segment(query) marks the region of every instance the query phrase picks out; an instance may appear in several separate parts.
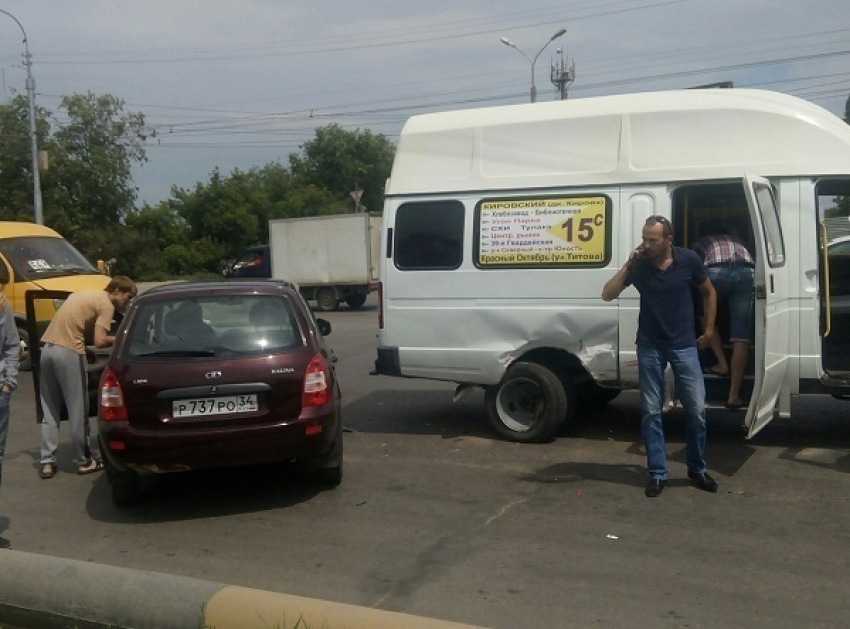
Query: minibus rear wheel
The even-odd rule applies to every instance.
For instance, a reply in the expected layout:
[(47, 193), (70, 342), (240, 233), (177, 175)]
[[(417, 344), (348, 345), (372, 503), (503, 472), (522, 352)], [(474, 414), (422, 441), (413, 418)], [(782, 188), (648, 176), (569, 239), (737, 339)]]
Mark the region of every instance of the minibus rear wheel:
[(566, 420), (573, 407), (573, 392), (569, 383), (564, 383), (552, 370), (538, 363), (521, 361), (510, 366), (499, 384), (487, 388), (485, 402), (491, 424), (502, 437), (516, 442), (535, 443), (549, 441), (559, 430)]

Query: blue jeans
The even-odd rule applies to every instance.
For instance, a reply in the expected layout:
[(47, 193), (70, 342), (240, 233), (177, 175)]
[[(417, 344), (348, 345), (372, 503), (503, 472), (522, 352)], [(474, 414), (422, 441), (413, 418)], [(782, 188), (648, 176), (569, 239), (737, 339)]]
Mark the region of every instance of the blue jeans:
[(754, 268), (744, 265), (724, 266), (707, 267), (706, 271), (716, 291), (719, 305), (724, 303), (728, 304), (730, 328), (729, 341), (750, 342), (753, 338), (754, 317), (753, 313), (754, 301)]
[(0, 391), (0, 469), (2, 469), (8, 432), (10, 413), (10, 405), (11, 395)]
[(664, 372), (669, 363), (674, 375), (676, 394), (684, 409), (686, 421), (687, 461), (688, 472), (703, 473), (708, 470), (704, 458), (706, 438), (705, 385), (696, 347), (681, 349), (661, 349), (639, 345), (637, 349), (642, 433), (647, 454), (649, 476), (654, 479), (666, 480), (668, 474), (665, 439), (662, 418), (662, 407), (665, 383)]

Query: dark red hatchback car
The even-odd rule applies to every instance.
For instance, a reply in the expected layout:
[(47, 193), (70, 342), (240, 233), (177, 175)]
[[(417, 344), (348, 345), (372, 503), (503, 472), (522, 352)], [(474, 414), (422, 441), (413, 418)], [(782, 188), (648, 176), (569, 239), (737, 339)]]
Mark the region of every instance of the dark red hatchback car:
[(323, 340), (331, 326), (326, 320), (316, 319), (294, 285), (274, 280), (240, 281), (165, 285), (148, 291), (133, 300), (117, 333), (116, 342), (101, 379), (98, 420), (100, 445), (115, 504), (130, 504), (140, 496), (145, 475), (200, 469), (295, 461), (322, 485), (337, 486), (342, 480), (343, 446), (340, 393), (333, 366), (333, 353)]

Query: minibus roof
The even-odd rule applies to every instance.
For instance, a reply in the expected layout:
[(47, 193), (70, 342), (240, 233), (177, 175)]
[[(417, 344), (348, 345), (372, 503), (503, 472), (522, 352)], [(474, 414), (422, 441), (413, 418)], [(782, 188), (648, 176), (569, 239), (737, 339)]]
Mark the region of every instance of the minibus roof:
[(823, 108), (795, 97), (768, 91), (740, 89), (714, 89), (654, 92), (454, 111), (410, 117), (401, 133), (386, 196), (555, 188), (580, 186), (738, 178), (745, 174), (768, 176), (805, 176), (850, 175), (850, 126)]
[(61, 238), (62, 236), (54, 230), (43, 225), (28, 222), (8, 221), (0, 221), (0, 238), (27, 237), (37, 236)]

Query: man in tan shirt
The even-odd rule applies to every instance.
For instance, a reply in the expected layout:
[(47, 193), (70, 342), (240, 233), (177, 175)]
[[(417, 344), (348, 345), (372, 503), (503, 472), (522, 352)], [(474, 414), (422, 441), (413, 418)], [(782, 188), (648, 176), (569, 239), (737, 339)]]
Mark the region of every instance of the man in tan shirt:
[(111, 347), (115, 337), (108, 335), (115, 311), (123, 308), (137, 293), (136, 285), (126, 276), (114, 276), (104, 290), (82, 290), (71, 294), (55, 315), (41, 339), (43, 345), (40, 363), (40, 397), (44, 417), (41, 429), (41, 464), (39, 475), (46, 480), (57, 474), (56, 453), (59, 441), (59, 428), (62, 406), (66, 407), (76, 461), (79, 465), (78, 474), (85, 474), (102, 470), (103, 464), (96, 450), (91, 447), (89, 422), (85, 346), (86, 331), (93, 327), (94, 345), (99, 348)]

